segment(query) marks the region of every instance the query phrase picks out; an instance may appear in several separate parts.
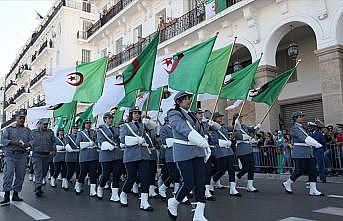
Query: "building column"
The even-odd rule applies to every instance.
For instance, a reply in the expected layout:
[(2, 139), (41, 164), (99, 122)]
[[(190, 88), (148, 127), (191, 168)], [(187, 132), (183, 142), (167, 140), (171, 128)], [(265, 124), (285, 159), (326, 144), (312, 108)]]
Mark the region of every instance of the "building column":
[[(276, 129), (279, 129), (279, 121), (280, 105), (276, 102), (272, 109), (271, 110), (262, 124), (262, 130), (265, 131), (272, 131)], [(277, 75), (277, 67), (268, 65), (263, 65), (258, 68), (255, 79), (256, 79), (256, 85), (261, 86), (265, 83), (273, 78)], [(268, 111), (269, 107), (268, 105), (261, 103), (255, 103), (255, 109), (256, 123), (260, 123), (260, 122), (267, 111)]]
[(318, 58), (319, 68), (320, 70), (321, 88), (323, 107), (324, 120), (326, 125), (330, 124), (334, 125), (337, 123), (343, 123), (343, 45), (334, 45), (329, 47), (317, 50), (315, 53)]

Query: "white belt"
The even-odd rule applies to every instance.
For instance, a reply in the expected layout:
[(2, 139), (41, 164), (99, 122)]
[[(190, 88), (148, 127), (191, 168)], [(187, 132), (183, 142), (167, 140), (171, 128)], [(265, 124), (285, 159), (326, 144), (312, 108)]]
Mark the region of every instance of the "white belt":
[(180, 144), (193, 146), (197, 144), (195, 144), (189, 141), (187, 141), (176, 139), (174, 137), (174, 143)]
[(294, 145), (301, 146), (309, 146), (310, 148), (311, 145), (304, 143), (294, 143)]
[(68, 153), (79, 152), (81, 150), (77, 149), (73, 149), (72, 151), (68, 150), (70, 151), (67, 150)]
[(237, 144), (244, 143), (250, 144), (250, 142), (248, 141), (237, 141)]
[(58, 150), (57, 153), (65, 153), (67, 151), (65, 150)]

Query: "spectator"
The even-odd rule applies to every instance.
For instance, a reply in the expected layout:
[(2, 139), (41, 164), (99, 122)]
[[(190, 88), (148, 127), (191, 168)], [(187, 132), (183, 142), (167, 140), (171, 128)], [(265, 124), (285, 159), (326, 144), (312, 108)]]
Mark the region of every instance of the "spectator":
[(291, 153), (292, 146), (291, 142), (291, 138), (290, 134), (284, 134), (283, 145), (284, 160), (283, 164), (285, 171), (283, 172), (287, 173), (291, 173), (292, 172), (291, 166), (292, 168)]
[(251, 142), (250, 140), (253, 150), (254, 166), (255, 166), (254, 169), (255, 172), (260, 172), (260, 152), (258, 144), (258, 141), (259, 137), (258, 139), (259, 134), (252, 134), (252, 137)]

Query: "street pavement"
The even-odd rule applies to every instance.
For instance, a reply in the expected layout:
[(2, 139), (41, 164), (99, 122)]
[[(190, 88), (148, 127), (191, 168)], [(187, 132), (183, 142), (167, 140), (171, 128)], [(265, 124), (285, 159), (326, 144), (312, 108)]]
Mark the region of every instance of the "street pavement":
[[(312, 220), (321, 221), (343, 221), (343, 184), (335, 183), (318, 184), (318, 189), (326, 195), (323, 197), (310, 197), (303, 181), (296, 182), (293, 187), (294, 191), (293, 195), (286, 194), (282, 188), (280, 180), (263, 178), (263, 176), (258, 176), (255, 182), (255, 186), (261, 191), (258, 193), (248, 193), (244, 188), (246, 181), (243, 179), (238, 181), (239, 189), (243, 196), (239, 198), (228, 197), (226, 188), (224, 189), (216, 190), (216, 201), (212, 202), (207, 202), (205, 212), (206, 216), (209, 221), (231, 221), (238, 220), (271, 221), (281, 220), (286, 221), (308, 221)], [(72, 191), (65, 191), (60, 188), (54, 189), (47, 184), (44, 189), (45, 193), (43, 198), (36, 198), (33, 192), (33, 183), (26, 179), (23, 190), (21, 194), (25, 201), (17, 203), (13, 203), (9, 206), (5, 207), (0, 207), (0, 221), (56, 220), (71, 221), (119, 220), (136, 221), (166, 221), (170, 220), (167, 214), (166, 203), (158, 199), (150, 199), (150, 202), (154, 209), (153, 213), (139, 210), (139, 199), (133, 195), (129, 194), (129, 208), (123, 208), (117, 203), (110, 202), (110, 189), (105, 192), (104, 200), (100, 201), (95, 198), (90, 198), (87, 191), (78, 196)], [(192, 221), (191, 205), (180, 205), (178, 221)], [(2, 187), (2, 174), (0, 174), (0, 183)]]

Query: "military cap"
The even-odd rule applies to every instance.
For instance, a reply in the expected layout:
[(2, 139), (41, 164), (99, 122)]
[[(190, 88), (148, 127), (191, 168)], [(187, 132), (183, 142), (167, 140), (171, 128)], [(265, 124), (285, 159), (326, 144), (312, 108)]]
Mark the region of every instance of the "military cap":
[(186, 96), (190, 96), (193, 95), (184, 91), (181, 91), (177, 93), (174, 98), (174, 102), (177, 103), (178, 100)]
[(296, 118), (300, 116), (304, 116), (303, 112), (299, 111), (296, 111), (292, 113), (292, 118)]
[(113, 116), (110, 112), (106, 112), (103, 116), (103, 118), (113, 118)]
[(213, 118), (219, 117), (223, 117), (224, 115), (218, 112), (214, 112), (213, 114)]
[(49, 123), (49, 119), (47, 118), (41, 118), (39, 121), (39, 123), (48, 124)]
[(26, 117), (27, 113), (27, 110), (25, 109), (18, 109), (20, 110), (16, 111), (15, 116), (18, 117)]
[(137, 112), (141, 113), (141, 109), (140, 111), (139, 107), (135, 107), (137, 106), (133, 107), (132, 107), (129, 112), (130, 113)]
[(83, 122), (86, 123), (91, 123), (91, 120), (89, 119), (87, 119)]

